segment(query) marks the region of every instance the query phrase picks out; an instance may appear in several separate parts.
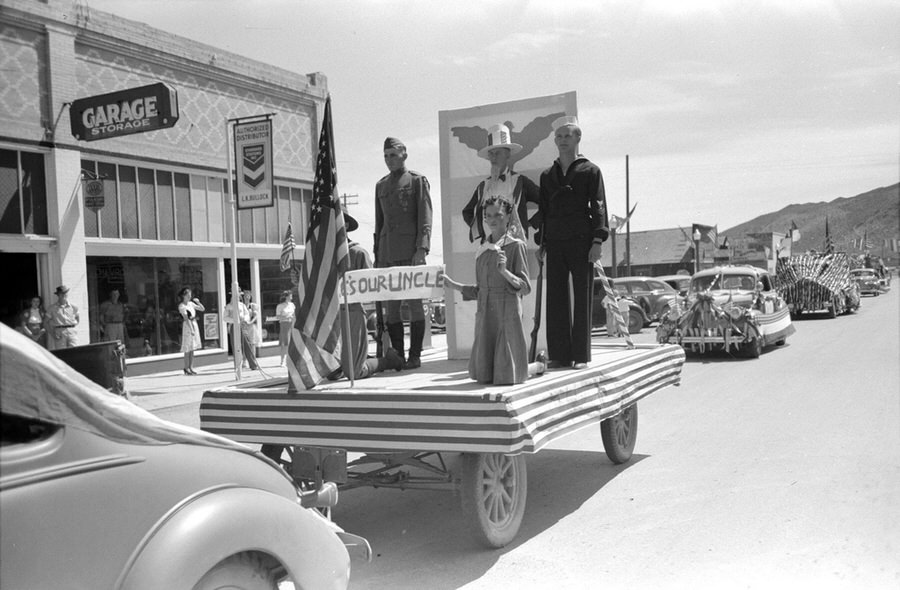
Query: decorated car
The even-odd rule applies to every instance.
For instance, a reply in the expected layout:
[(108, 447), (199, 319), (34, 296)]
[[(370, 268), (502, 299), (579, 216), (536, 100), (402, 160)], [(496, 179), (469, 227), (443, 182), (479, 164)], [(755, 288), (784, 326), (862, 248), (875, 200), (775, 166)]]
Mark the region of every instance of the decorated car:
[(780, 345), (795, 331), (788, 306), (775, 290), (770, 276), (765, 270), (750, 266), (721, 266), (698, 272), (692, 277), (688, 295), (683, 305), (673, 309), (661, 321), (657, 329), (657, 340), (661, 343), (679, 343), (688, 352), (703, 353), (715, 350), (730, 352), (741, 352), (756, 359), (765, 347), (773, 344)]
[(832, 318), (856, 310), (859, 306), (859, 294), (855, 283), (850, 276), (850, 258), (845, 252), (835, 252), (821, 253), (811, 252), (804, 254), (778, 259), (776, 270), (776, 289), (790, 308), (792, 317), (796, 318), (805, 313), (825, 313)]
[(0, 573), (3, 588), (117, 588), (121, 589), (212, 588), (274, 589), (283, 581), (291, 581), (296, 588), (344, 589), (349, 585), (350, 553), (369, 558), (371, 552), (365, 539), (346, 533), (322, 514), (338, 500), (334, 483), (319, 490), (302, 490), (284, 470), (259, 452), (230, 440), (161, 419), (97, 385), (24, 336), (0, 324), (0, 406), (2, 410), (0, 456)]

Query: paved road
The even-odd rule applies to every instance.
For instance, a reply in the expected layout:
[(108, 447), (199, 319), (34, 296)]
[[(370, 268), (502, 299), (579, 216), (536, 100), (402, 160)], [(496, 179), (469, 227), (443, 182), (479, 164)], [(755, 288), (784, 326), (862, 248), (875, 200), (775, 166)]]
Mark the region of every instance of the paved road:
[[(785, 346), (769, 349), (757, 360), (718, 357), (690, 359), (683, 370), (683, 385), (653, 395), (640, 403), (640, 430), (635, 456), (629, 464), (616, 467), (605, 458), (598, 428), (582, 430), (527, 458), (529, 485), (525, 521), (515, 542), (502, 550), (485, 551), (472, 543), (459, 518), (458, 499), (449, 493), (361, 489), (343, 493), (334, 519), (348, 530), (369, 538), (376, 554), (371, 564), (355, 564), (352, 588), (492, 589), (497, 588), (785, 588), (900, 589), (900, 338), (900, 299), (896, 290), (877, 298), (866, 297), (859, 313), (834, 319), (810, 318), (796, 322), (797, 332)], [(649, 330), (638, 339), (652, 339)]]

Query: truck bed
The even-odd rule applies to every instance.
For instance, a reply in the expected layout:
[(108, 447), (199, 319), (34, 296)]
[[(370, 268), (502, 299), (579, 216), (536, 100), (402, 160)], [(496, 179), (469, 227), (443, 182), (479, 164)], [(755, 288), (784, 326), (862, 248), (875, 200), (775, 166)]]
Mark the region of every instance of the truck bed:
[(244, 387), (234, 386), (205, 391), (200, 406), (201, 429), (244, 443), (328, 447), (357, 452), (443, 451), (517, 454), (536, 452), (551, 441), (590, 424), (597, 424), (646, 396), (669, 385), (678, 385), (685, 356), (681, 346), (646, 344), (630, 349), (621, 344), (593, 346), (592, 361), (586, 370), (553, 370), (518, 385), (498, 386), (477, 384), (468, 378), (466, 360), (432, 360), (416, 371), (380, 373), (366, 380), (357, 380), (353, 388), (347, 380), (323, 383), (312, 390), (288, 393), (286, 379), (271, 381)]

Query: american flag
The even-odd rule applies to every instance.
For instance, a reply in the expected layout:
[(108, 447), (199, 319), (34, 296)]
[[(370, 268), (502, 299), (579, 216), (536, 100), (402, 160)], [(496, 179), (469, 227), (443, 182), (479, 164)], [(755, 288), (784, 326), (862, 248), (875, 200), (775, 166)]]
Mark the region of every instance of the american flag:
[(283, 246), (281, 254), (281, 271), (284, 272), (291, 268), (291, 261), (295, 246), (291, 223), (289, 221), (283, 242)]
[(326, 100), (317, 156), (315, 180), (305, 254), (301, 264), (301, 279), (298, 286), (298, 299), (289, 350), (289, 392), (312, 388), (340, 366), (341, 344), (338, 286), (342, 275), (349, 265), (349, 250), (343, 215), (336, 189), (337, 184), (334, 151), (330, 95)]

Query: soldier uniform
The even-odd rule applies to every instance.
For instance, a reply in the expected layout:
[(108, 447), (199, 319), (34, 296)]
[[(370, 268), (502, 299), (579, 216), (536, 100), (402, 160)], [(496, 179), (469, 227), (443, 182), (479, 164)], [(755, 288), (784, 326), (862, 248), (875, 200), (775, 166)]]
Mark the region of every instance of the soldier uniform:
[[(430, 248), (432, 213), (429, 182), (425, 176), (407, 169), (405, 165), (392, 171), (377, 182), (375, 193), (375, 254), (377, 267), (411, 266), (417, 249), (422, 248), (426, 254)], [(410, 342), (408, 367), (414, 368), (419, 366), (425, 326), (423, 305), (421, 299), (408, 301), (410, 316)], [(403, 358), (404, 346), (404, 331), (400, 310), (402, 301), (388, 301), (385, 322), (392, 346)], [(386, 138), (383, 150), (395, 149), (405, 151), (405, 147), (398, 139)]]

